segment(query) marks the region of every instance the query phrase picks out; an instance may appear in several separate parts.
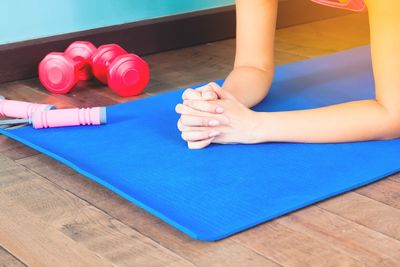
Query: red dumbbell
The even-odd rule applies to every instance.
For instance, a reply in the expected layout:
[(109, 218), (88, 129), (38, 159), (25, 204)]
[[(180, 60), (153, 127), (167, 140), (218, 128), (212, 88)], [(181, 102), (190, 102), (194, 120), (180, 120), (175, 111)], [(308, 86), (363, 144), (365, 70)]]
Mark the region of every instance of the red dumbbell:
[(96, 51), (96, 47), (92, 43), (83, 41), (75, 41), (65, 51), (64, 53), (53, 52), (48, 54), (39, 64), (39, 78), (43, 86), (52, 93), (64, 94), (70, 91), (75, 84), (80, 80), (88, 80), (92, 77), (91, 68), (91, 58)]
[(106, 84), (118, 94), (121, 96), (134, 96), (139, 94), (144, 90), (150, 79), (150, 74), (148, 64), (138, 56), (134, 54), (128, 54), (121, 46), (114, 44), (107, 44), (99, 47), (92, 58), (92, 67), (93, 75), (102, 82)]

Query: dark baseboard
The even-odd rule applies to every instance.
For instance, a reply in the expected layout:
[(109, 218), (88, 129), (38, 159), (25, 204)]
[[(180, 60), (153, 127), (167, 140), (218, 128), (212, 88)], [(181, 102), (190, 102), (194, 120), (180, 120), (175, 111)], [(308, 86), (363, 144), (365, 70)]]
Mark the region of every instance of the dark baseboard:
[[(0, 45), (0, 83), (28, 78), (36, 76), (38, 63), (48, 53), (54, 51), (62, 51), (72, 42), (76, 40), (85, 40), (93, 42), (96, 46), (107, 43), (118, 43), (129, 51), (143, 55), (205, 43), (235, 37), (235, 10), (234, 6), (225, 7), (148, 20), (66, 34), (20, 42)], [(322, 7), (312, 3), (308, 0), (281, 0), (279, 4), (277, 27), (279, 28), (343, 15), (348, 12)]]

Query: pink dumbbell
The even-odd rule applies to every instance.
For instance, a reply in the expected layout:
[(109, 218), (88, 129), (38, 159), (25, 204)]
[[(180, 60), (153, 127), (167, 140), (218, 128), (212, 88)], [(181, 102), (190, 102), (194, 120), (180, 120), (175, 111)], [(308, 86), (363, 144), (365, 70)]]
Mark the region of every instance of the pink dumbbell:
[(149, 67), (146, 61), (134, 54), (130, 54), (120, 46), (116, 44), (107, 44), (99, 47), (94, 53), (92, 57), (92, 65), (93, 75), (104, 84), (108, 84), (108, 86), (118, 94), (123, 97), (139, 95), (146, 87), (150, 79), (150, 74)]
[(68, 126), (91, 125), (100, 125), (106, 123), (106, 107), (95, 107), (93, 108), (83, 108), (50, 110), (42, 111), (37, 111), (33, 113), (29, 121), (35, 129), (44, 128), (63, 127)]
[(32, 115), (31, 114), (37, 111), (46, 111), (50, 110), (55, 109), (55, 106), (46, 104), (40, 104), (25, 102), (21, 101), (7, 100), (2, 96), (0, 96), (0, 116), (3, 116), (15, 118), (28, 118)]
[(65, 94), (70, 91), (77, 82), (81, 80), (88, 80), (92, 77), (91, 68), (91, 59), (97, 48), (92, 43), (84, 41), (75, 41), (65, 51), (64, 53), (54, 52), (48, 54), (39, 64), (39, 78), (43, 86), (52, 93)]

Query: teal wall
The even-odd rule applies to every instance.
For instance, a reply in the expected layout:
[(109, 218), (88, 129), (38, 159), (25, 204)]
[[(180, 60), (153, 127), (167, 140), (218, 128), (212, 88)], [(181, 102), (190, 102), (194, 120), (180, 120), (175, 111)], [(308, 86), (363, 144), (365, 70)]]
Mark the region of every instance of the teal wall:
[(67, 33), (136, 21), (167, 16), (229, 5), (233, 4), (235, 0), (0, 0), (0, 8), (1, 12), (0, 21), (0, 44), (4, 44), (14, 42), (38, 38)]

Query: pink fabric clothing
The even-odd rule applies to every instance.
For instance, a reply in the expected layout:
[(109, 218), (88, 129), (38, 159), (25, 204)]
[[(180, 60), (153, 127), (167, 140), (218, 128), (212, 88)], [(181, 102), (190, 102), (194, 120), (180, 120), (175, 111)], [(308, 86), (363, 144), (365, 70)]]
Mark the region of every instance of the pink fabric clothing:
[(333, 0), (310, 0), (316, 3), (321, 4), (327, 6), (345, 9), (357, 12), (362, 12), (367, 11), (367, 7), (364, 1), (365, 0), (345, 0), (341, 1)]

